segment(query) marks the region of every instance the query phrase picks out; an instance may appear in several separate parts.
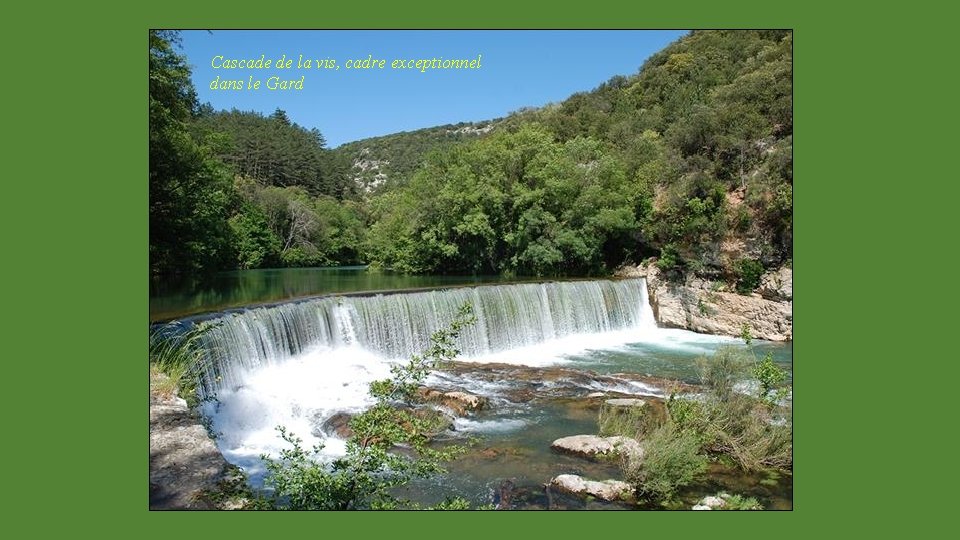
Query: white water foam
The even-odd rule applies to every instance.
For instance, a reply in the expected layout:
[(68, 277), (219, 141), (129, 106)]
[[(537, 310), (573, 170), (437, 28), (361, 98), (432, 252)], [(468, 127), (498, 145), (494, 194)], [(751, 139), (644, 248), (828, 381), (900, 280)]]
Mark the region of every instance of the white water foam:
[(457, 418), (454, 422), (454, 427), (456, 431), (470, 433), (500, 433), (516, 431), (521, 429), (529, 425), (527, 421), (520, 419), (503, 419), (481, 420), (475, 420), (468, 418)]
[(608, 384), (598, 381), (593, 381), (590, 385), (591, 390), (603, 392), (614, 392), (641, 396), (664, 397), (664, 391), (658, 388), (639, 381), (625, 381), (615, 384)]
[(293, 435), (302, 439), (305, 450), (322, 443), (321, 456), (330, 459), (344, 455), (346, 451), (345, 441), (334, 436), (327, 436), (319, 429), (324, 421), (339, 412), (357, 413), (374, 404), (368, 393), (369, 382), (389, 376), (389, 363), (356, 345), (337, 349), (314, 349), (280, 364), (270, 365), (244, 374), (244, 383), (235, 389), (220, 391), (216, 401), (204, 404), (202, 411), (212, 422), (213, 431), (218, 434), (218, 445), (226, 460), (243, 468), (256, 483), (264, 471), (260, 456), (266, 454), (275, 457), (289, 445), (282, 440), (276, 426), (283, 426)]
[(704, 354), (710, 353), (719, 345), (737, 343), (738, 339), (725, 336), (707, 335), (679, 329), (664, 329), (645, 326), (636, 328), (596, 333), (581, 333), (550, 340), (538, 344), (497, 352), (460, 358), (461, 361), (480, 363), (499, 363), (537, 367), (573, 364), (577, 362), (572, 358), (594, 351), (628, 351), (630, 345), (639, 345), (664, 349), (683, 353)]
[[(204, 404), (203, 411), (211, 420), (214, 432), (219, 434), (218, 445), (228, 461), (244, 469), (255, 484), (261, 483), (264, 471), (260, 456), (266, 454), (275, 457), (288, 446), (280, 437), (276, 427), (282, 425), (291, 433), (302, 439), (304, 449), (323, 443), (322, 458), (331, 459), (345, 455), (345, 440), (321, 433), (320, 424), (338, 412), (358, 413), (374, 403), (368, 392), (369, 382), (389, 376), (391, 362), (356, 345), (336, 349), (322, 348), (311, 350), (282, 363), (259, 368), (244, 374), (242, 385), (235, 389), (219, 392), (216, 402)], [(681, 331), (665, 331), (671, 334), (666, 340), (656, 334), (663, 330), (644, 330), (568, 336), (539, 345), (465, 360), (473, 362), (502, 362), (527, 366), (579, 365), (565, 356), (596, 350), (620, 348), (627, 344), (639, 342), (688, 350), (702, 344), (718, 343), (725, 340)], [(521, 419), (478, 420), (460, 417), (455, 424), (456, 431), (484, 434), (521, 430), (527, 423)], [(616, 385), (596, 383), (590, 387), (594, 390), (638, 395), (663, 396), (662, 391), (638, 381), (627, 381)], [(510, 387), (506, 382), (463, 380), (468, 390), (492, 397)], [(451, 383), (457, 379), (437, 378)], [(689, 336), (692, 341), (680, 341)]]

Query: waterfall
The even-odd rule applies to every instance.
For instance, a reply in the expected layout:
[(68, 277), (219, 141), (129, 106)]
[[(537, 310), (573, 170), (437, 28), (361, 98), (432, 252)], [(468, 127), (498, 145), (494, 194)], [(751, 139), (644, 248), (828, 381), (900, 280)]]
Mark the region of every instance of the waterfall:
[(469, 357), (504, 351), (577, 334), (593, 334), (619, 330), (656, 327), (648, 300), (645, 281), (640, 279), (555, 282), (480, 286), (421, 292), (352, 296), (324, 297), (272, 306), (252, 308), (224, 314), (208, 320), (214, 325), (202, 338), (207, 357), (201, 370), (201, 391), (204, 396), (215, 395), (219, 390), (242, 387), (245, 374), (259, 368), (281, 363), (304, 352), (358, 346), (385, 359), (404, 359), (425, 349), (433, 332), (453, 321), (463, 303), (472, 304), (477, 321), (462, 331), (458, 343), (462, 355)]

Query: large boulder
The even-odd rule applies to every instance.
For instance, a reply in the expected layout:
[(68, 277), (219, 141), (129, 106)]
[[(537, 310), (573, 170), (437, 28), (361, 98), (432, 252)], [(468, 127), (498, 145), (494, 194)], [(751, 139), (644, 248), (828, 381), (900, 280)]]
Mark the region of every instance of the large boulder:
[(353, 435), (353, 431), (350, 426), (350, 422), (354, 415), (346, 412), (339, 412), (324, 420), (320, 426), (318, 434), (316, 430), (312, 433), (316, 436), (335, 436), (344, 440), (348, 439)]
[(647, 273), (646, 267), (642, 265), (635, 265), (625, 264), (616, 269), (614, 273), (614, 277), (621, 278), (633, 278), (646, 277)]
[(549, 486), (560, 491), (580, 496), (592, 496), (605, 501), (626, 500), (631, 500), (633, 495), (633, 487), (626, 482), (615, 480), (593, 481), (574, 474), (561, 474), (550, 481)]

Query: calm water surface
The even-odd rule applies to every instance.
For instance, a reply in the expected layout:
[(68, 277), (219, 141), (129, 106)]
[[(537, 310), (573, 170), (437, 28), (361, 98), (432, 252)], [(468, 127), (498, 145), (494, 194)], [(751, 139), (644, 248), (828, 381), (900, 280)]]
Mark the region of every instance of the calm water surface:
[(370, 270), (365, 266), (350, 267), (261, 269), (232, 271), (220, 273), (205, 281), (187, 281), (175, 282), (155, 279), (150, 281), (150, 322), (164, 321), (196, 314), (255, 304), (280, 302), (306, 297), (329, 294), (367, 292), (432, 287), (523, 281), (532, 280), (536, 278), (505, 278), (501, 276), (409, 275), (379, 270)]

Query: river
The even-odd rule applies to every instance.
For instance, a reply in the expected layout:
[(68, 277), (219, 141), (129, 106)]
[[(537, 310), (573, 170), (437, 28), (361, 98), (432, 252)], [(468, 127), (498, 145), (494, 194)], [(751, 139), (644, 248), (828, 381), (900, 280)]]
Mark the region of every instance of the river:
[[(263, 482), (262, 453), (277, 455), (283, 446), (274, 427), (283, 425), (305, 440), (305, 447), (323, 443), (323, 456), (328, 459), (344, 453), (344, 441), (320, 429), (323, 423), (337, 413), (356, 413), (373, 403), (367, 393), (368, 382), (389, 376), (389, 366), (425, 349), (430, 334), (451, 320), (462, 303), (472, 304), (478, 321), (463, 332), (459, 344), (462, 353), (456, 368), (430, 376), (429, 386), (478, 394), (490, 399), (490, 407), (455, 421), (453, 438), (479, 437), (480, 442), (468, 455), (451, 464), (450, 474), (411, 485), (404, 495), (427, 504), (457, 494), (476, 504), (491, 504), (501, 482), (510, 479), (518, 489), (518, 504), (525, 508), (547, 507), (542, 485), (557, 474), (574, 473), (615, 478), (619, 474), (615, 464), (592, 463), (551, 452), (549, 443), (562, 436), (597, 432), (597, 396), (665, 397), (671, 380), (695, 384), (697, 360), (725, 345), (742, 346), (740, 339), (656, 327), (643, 280), (579, 280), (544, 283), (503, 283), (504, 279), (442, 276), (407, 276), (368, 272), (362, 268), (273, 270), (229, 273), (214, 287), (172, 292), (151, 298), (151, 318), (161, 319), (210, 320), (218, 325), (203, 338), (208, 355), (201, 386), (207, 401), (202, 408), (218, 435), (217, 444), (227, 460), (243, 468), (256, 486)], [(688, 494), (689, 498), (723, 489), (758, 498), (765, 508), (792, 508), (792, 477), (770, 478), (739, 474), (715, 465), (712, 475)], [(757, 342), (755, 354), (772, 353), (776, 362), (792, 374), (792, 344)], [(568, 499), (565, 507), (591, 507)]]

